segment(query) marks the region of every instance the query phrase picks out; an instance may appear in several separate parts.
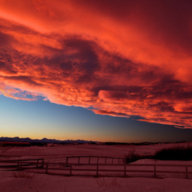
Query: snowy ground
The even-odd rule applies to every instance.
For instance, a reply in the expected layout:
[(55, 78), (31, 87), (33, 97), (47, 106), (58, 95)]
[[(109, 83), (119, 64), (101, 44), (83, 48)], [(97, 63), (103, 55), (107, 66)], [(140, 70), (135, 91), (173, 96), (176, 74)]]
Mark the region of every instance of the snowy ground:
[(0, 145), (0, 158), (4, 157), (8, 158), (15, 157), (30, 157), (37, 158), (35, 157), (40, 157), (44, 158), (48, 160), (62, 160), (67, 155), (86, 155), (105, 156), (120, 157), (124, 157), (124, 156), (134, 152), (135, 153), (142, 155), (152, 155), (158, 150), (165, 148), (169, 148), (175, 146), (192, 146), (192, 143), (177, 143), (175, 144), (165, 144), (143, 145), (115, 145), (111, 146), (101, 145), (90, 145), (86, 144), (78, 145), (55, 145), (47, 147), (38, 147), (34, 146), (30, 147), (1, 147)]
[[(139, 177), (133, 178), (127, 177), (129, 178), (112, 177), (114, 178), (101, 177), (97, 178), (91, 177), (67, 177), (34, 173), (30, 172), (8, 171), (0, 171), (0, 191), (5, 192), (77, 192), (81, 191), (84, 192), (103, 192), (107, 191), (112, 192), (149, 192), (162, 192), (166, 191), (173, 192), (187, 192), (192, 191), (192, 179), (176, 178), (145, 178)], [(0, 148), (0, 153), (1, 159), (21, 158), (42, 157), (51, 162), (56, 161), (62, 161), (66, 155), (94, 155), (105, 156), (122, 157), (134, 151), (136, 153), (149, 155), (160, 149), (169, 147), (174, 145), (172, 144), (160, 144), (156, 145), (136, 146), (113, 146), (91, 145), (72, 145), (48, 147), (23, 147)], [(142, 160), (136, 163), (147, 163), (149, 160)], [(179, 146), (187, 144), (173, 144)], [(189, 162), (179, 162), (185, 164), (189, 164)], [(171, 163), (178, 163), (178, 162), (168, 162)]]
[(185, 179), (175, 179), (171, 178), (167, 179), (143, 178), (105, 178), (67, 177), (44, 175), (30, 173), (24, 174), (20, 173), (10, 172), (0, 172), (0, 191), (5, 192), (56, 192), (103, 192), (107, 191), (112, 192), (156, 192), (167, 192), (165, 191), (174, 192), (191, 192), (192, 188), (192, 181)]

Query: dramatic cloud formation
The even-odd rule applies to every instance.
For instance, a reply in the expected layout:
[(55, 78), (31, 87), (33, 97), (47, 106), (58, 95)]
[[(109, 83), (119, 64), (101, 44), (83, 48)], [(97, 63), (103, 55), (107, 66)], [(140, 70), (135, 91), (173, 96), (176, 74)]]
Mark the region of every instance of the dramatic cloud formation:
[(45, 1), (41, 0), (0, 0), (0, 94), (16, 99), (33, 100), (43, 97), (54, 103), (86, 107), (98, 114), (127, 117), (134, 116), (139, 116), (141, 121), (152, 122), (192, 128), (192, 11), (192, 1), (163, 0), (159, 1), (149, 0), (122, 1), (114, 0), (81, 1), (77, 0), (49, 0)]

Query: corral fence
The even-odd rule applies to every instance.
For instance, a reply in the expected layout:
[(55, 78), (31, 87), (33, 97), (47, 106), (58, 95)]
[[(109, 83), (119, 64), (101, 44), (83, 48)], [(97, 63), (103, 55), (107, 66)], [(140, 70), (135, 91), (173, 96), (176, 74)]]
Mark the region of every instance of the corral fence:
[(25, 169), (40, 168), (44, 168), (44, 159), (43, 159), (37, 158), (39, 159), (21, 159), (5, 160), (0, 160), (0, 169), (2, 170), (6, 169), (7, 170), (20, 170)]
[(84, 176), (105, 177), (154, 177), (156, 178), (161, 177), (165, 178), (168, 177), (185, 178), (192, 179), (192, 165), (188, 164), (183, 165), (181, 164), (167, 164), (153, 163), (149, 164), (131, 163), (127, 164), (124, 158), (111, 157), (99, 156), (66, 156), (65, 161), (61, 162), (45, 162), (45, 160), (41, 158), (35, 159), (28, 159), (6, 160), (0, 160), (0, 170), (8, 170), (13, 171), (26, 170), (28, 169), (39, 173), (48, 174), (68, 176)]
[(154, 163), (148, 164), (132, 163), (126, 164), (125, 158), (108, 157), (100, 156), (67, 156), (65, 163), (46, 163), (45, 168), (45, 174), (52, 174), (68, 176), (85, 176), (106, 177), (104, 176), (111, 177), (157, 177), (179, 177), (192, 178), (192, 165), (188, 164), (189, 165), (175, 164), (164, 164)]
[(96, 164), (103, 165), (117, 165), (124, 164), (125, 162), (125, 158), (112, 157), (102, 156), (66, 156), (66, 160), (65, 163), (71, 165), (98, 165)]

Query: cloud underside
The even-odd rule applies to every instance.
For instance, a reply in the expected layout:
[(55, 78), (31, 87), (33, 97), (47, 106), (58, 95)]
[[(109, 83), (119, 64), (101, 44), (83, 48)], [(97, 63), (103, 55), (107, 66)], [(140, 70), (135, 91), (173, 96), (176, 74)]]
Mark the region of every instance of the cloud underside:
[(191, 11), (192, 5), (189, 0), (185, 6), (178, 1), (146, 1), (124, 2), (110, 1), (84, 1), (80, 5), (79, 1), (42, 1), (38, 0), (30, 1), (6, 1), (0, 0), (1, 5), (0, 14), (0, 93), (10, 98), (32, 101), (42, 97), (54, 103), (71, 106), (79, 106), (88, 108), (98, 114), (123, 117), (139, 116), (141, 121), (173, 125), (192, 129), (192, 37), (192, 15)]

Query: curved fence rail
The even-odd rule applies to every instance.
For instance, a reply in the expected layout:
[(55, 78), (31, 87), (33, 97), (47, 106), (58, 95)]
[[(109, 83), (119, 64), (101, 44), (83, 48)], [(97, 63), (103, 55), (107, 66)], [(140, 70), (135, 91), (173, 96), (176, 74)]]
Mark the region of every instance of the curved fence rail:
[(101, 156), (67, 156), (65, 163), (46, 163), (45, 169), (45, 173), (50, 174), (54, 174), (68, 176), (93, 176), (100, 177), (98, 176), (125, 177), (139, 177), (137, 176), (146, 177), (179, 177), (192, 178), (192, 165), (188, 164), (189, 165), (175, 164), (159, 164), (155, 163), (151, 164), (139, 164), (133, 163), (127, 164), (124, 158), (109, 157)]
[(57, 175), (70, 176), (83, 176), (106, 177), (161, 177), (165, 178), (166, 177), (170, 177), (185, 178), (192, 179), (192, 164), (181, 165), (183, 164), (161, 164), (157, 163), (149, 164), (144, 164), (134, 163), (126, 164), (124, 158), (105, 157), (95, 156), (67, 156), (65, 161), (61, 162), (45, 162), (44, 159), (28, 159), (6, 160), (0, 160), (0, 170), (25, 170), (29, 169), (36, 172), (40, 173)]
[(44, 166), (44, 159), (14, 159), (12, 160), (0, 160), (0, 169), (3, 170), (1, 169), (12, 170), (17, 170), (33, 168), (43, 168)]

